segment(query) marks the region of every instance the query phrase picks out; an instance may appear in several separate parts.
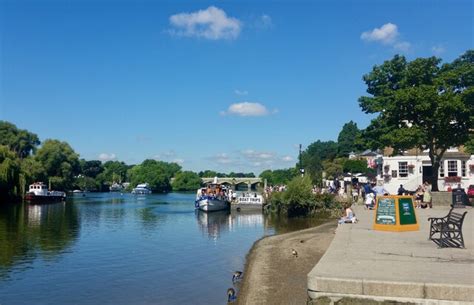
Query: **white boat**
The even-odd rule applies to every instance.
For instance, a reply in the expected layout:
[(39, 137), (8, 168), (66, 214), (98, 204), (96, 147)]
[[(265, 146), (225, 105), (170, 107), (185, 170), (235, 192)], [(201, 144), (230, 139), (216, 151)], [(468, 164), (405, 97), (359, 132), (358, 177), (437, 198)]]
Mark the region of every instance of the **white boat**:
[(34, 202), (57, 201), (62, 201), (66, 199), (66, 193), (61, 191), (52, 191), (48, 190), (48, 188), (44, 183), (40, 182), (36, 182), (29, 186), (29, 190), (26, 195), (25, 199), (30, 202)]
[(196, 208), (206, 212), (225, 210), (230, 208), (230, 201), (228, 195), (228, 189), (224, 186), (218, 183), (216, 177), (213, 184), (209, 184), (207, 187), (201, 188), (197, 191), (195, 206)]
[(142, 183), (144, 184), (139, 184), (133, 189), (131, 193), (134, 194), (151, 194), (152, 192), (150, 188), (148, 183)]
[(109, 187), (109, 191), (112, 192), (119, 192), (123, 191), (123, 186), (120, 184), (115, 182)]

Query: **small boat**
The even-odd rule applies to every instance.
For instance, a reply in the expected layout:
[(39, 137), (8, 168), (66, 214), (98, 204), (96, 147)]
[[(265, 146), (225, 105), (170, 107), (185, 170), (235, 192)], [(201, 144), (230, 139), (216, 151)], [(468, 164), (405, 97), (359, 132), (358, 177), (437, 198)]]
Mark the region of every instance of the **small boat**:
[(66, 199), (66, 193), (59, 191), (50, 191), (46, 185), (42, 182), (37, 182), (30, 185), (28, 191), (25, 196), (25, 200), (32, 202), (37, 202), (58, 201), (62, 201)]
[(228, 189), (224, 186), (218, 183), (217, 176), (214, 180), (214, 183), (208, 185), (207, 187), (201, 188), (197, 191), (195, 206), (196, 208), (206, 212), (225, 210), (230, 208), (230, 201), (228, 195)]
[(151, 194), (152, 192), (150, 188), (148, 183), (141, 183), (143, 184), (138, 184), (132, 191), (131, 193), (134, 194)]
[(117, 183), (114, 182), (109, 188), (109, 191), (112, 192), (119, 192), (123, 191), (123, 186), (121, 184)]

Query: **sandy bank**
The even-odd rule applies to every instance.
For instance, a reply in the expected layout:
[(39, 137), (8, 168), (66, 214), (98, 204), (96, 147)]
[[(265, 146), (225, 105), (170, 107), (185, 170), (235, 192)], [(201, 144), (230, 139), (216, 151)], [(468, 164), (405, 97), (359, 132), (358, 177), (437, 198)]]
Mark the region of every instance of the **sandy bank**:
[[(266, 304), (277, 305), (306, 304), (307, 298), (307, 275), (320, 259), (332, 241), (337, 223), (335, 220), (314, 228), (264, 238), (256, 242), (248, 254), (241, 289), (238, 296), (237, 304), (260, 305)], [(298, 252), (297, 258), (292, 253), (292, 248)]]

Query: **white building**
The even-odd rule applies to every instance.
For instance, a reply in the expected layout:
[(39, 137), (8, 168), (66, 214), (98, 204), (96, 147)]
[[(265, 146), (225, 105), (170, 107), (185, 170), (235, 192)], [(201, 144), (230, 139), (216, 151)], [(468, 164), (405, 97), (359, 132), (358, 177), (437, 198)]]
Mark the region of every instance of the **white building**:
[[(413, 191), (425, 181), (427, 181), (432, 174), (432, 167), (430, 159), (426, 151), (419, 155), (413, 154), (401, 156), (387, 157), (382, 157), (383, 163), (379, 169), (378, 181), (383, 181), (386, 190), (395, 195), (401, 183), (406, 190)], [(474, 155), (469, 155), (461, 152), (456, 148), (449, 150), (444, 154), (438, 174), (438, 187), (440, 191), (448, 191), (455, 188), (459, 185), (466, 190), (470, 185), (474, 185)]]

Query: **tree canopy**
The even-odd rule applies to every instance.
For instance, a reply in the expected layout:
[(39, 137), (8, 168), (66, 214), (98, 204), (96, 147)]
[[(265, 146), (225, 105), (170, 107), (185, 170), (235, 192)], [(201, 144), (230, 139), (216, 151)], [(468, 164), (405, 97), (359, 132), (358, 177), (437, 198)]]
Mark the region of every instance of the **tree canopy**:
[(169, 163), (161, 161), (151, 160), (153, 159), (147, 159), (140, 164), (133, 167), (130, 171), (130, 181), (132, 186), (142, 183), (148, 183), (152, 191), (159, 192), (167, 192), (171, 190), (170, 180), (175, 174), (179, 172), (181, 168), (178, 164), (174, 163)]
[(8, 147), (11, 151), (15, 152), (18, 157), (22, 159), (25, 158), (35, 151), (37, 147), (40, 143), (39, 139), (37, 135), (26, 130), (18, 129), (14, 124), (4, 121), (0, 121), (0, 145), (4, 145)]
[(42, 146), (35, 155), (35, 159), (41, 163), (44, 169), (46, 175), (51, 181), (52, 186), (56, 189), (62, 190), (66, 190), (71, 188), (74, 182), (74, 178), (80, 171), (79, 155), (72, 149), (68, 143), (49, 139), (44, 142)]
[(368, 96), (359, 97), (359, 105), (365, 113), (377, 115), (366, 129), (364, 135), (370, 146), (381, 148), (388, 146), (394, 148), (394, 153), (398, 153), (411, 148), (428, 149), (433, 168), (433, 174), (431, 181), (434, 190), (438, 190), (437, 181), (439, 167), (442, 156), (449, 147), (458, 146), (467, 142), (474, 123), (473, 114), (474, 110), (474, 51), (470, 50), (452, 62), (441, 65), (441, 59), (435, 57), (425, 58), (418, 58), (409, 62), (402, 56), (397, 55), (392, 59), (379, 66), (375, 66), (370, 73), (364, 75), (363, 79), (367, 86)]
[(199, 188), (202, 184), (201, 179), (197, 174), (191, 171), (185, 171), (181, 172), (177, 172), (172, 183), (172, 187), (174, 191), (193, 191)]
[(355, 123), (351, 119), (351, 121), (343, 125), (342, 129), (338, 136), (338, 157), (348, 157), (350, 152), (355, 152), (359, 150), (357, 143), (357, 139), (359, 138), (361, 132)]

